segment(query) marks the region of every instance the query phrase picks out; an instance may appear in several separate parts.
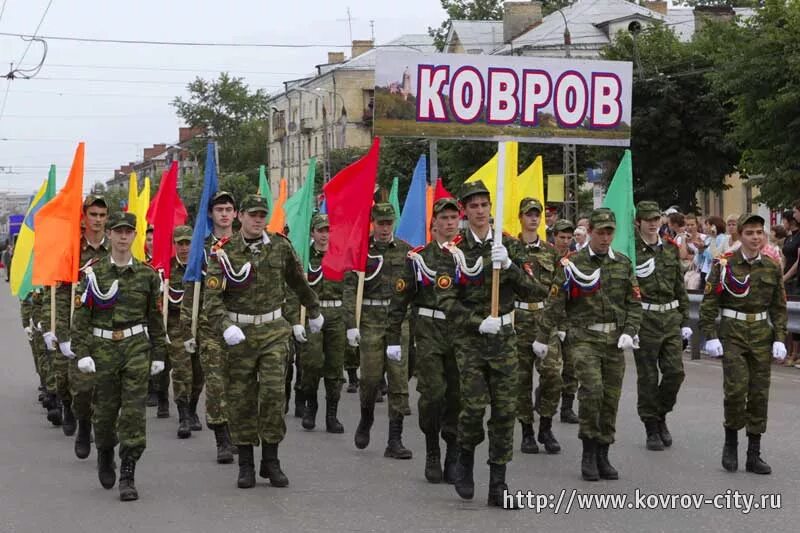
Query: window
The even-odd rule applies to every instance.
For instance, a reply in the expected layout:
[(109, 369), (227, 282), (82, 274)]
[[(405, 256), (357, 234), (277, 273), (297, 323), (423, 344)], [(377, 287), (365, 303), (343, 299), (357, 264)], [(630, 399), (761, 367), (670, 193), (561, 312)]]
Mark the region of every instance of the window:
[(315, 99), (315, 119), (319, 119), (319, 99)]
[(318, 138), (316, 135), (314, 138), (314, 154), (316, 155), (318, 152)]

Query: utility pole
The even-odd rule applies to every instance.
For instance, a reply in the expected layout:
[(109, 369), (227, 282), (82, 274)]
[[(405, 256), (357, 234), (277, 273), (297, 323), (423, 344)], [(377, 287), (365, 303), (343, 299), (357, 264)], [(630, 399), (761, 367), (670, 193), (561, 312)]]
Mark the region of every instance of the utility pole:
[[(563, 147), (563, 171), (565, 187), (564, 209), (563, 216), (567, 219), (573, 220), (573, 216), (577, 217), (578, 205), (578, 184), (576, 146), (575, 144), (565, 144)], [(567, 18), (561, 9), (557, 9), (563, 19), (565, 28), (563, 34), (565, 54), (565, 58), (571, 58), (571, 35), (569, 30)]]
[(438, 164), (438, 141), (435, 139), (430, 139), (429, 144), (430, 175), (432, 181), (432, 185), (436, 185), (436, 181), (439, 177)]

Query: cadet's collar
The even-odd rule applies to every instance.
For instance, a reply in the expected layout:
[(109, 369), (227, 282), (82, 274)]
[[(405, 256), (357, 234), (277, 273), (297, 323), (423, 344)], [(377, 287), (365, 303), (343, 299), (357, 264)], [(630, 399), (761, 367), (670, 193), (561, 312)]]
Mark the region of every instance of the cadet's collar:
[(323, 256), (325, 255), (325, 251), (320, 250), (315, 247), (314, 245), (314, 241), (312, 239), (311, 244), (311, 249), (312, 253), (316, 256)]
[(521, 233), (518, 238), (524, 245), (527, 248), (532, 248), (539, 249), (542, 244), (542, 240), (537, 234), (536, 241), (532, 243), (528, 243), (523, 240), (522, 235)]
[(387, 242), (380, 242), (375, 239), (374, 236), (370, 236), (370, 244), (376, 246), (396, 247), (396, 243), (394, 237), (392, 236), (391, 240)]
[[(592, 247), (590, 242), (587, 247), (590, 258), (600, 254), (595, 253)], [(610, 259), (615, 260), (615, 255), (612, 248), (610, 246), (607, 254)]]
[(762, 261), (762, 255), (760, 252), (753, 258), (748, 258), (745, 254), (743, 250), (739, 247), (738, 253), (740, 257), (740, 263), (744, 263), (753, 264)]
[(469, 226), (468, 230), (469, 230), (468, 234), (470, 234), (472, 238), (472, 241), (476, 244), (482, 245), (489, 241), (493, 241), (493, 229), (490, 225), (489, 231), (485, 239), (481, 240)]
[[(242, 232), (240, 232), (240, 235), (244, 250), (250, 249), (253, 244), (259, 244), (257, 243), (248, 243)], [(262, 232), (261, 241), (261, 245), (267, 245), (271, 242), (269, 237), (266, 232)]]
[(131, 266), (135, 263), (132, 256), (127, 263), (123, 265), (117, 265), (114, 260), (110, 253), (109, 255), (109, 260), (111, 264), (119, 268), (122, 268)]
[(87, 247), (91, 247), (96, 250), (100, 248), (107, 250), (108, 246), (107, 240), (104, 235), (101, 240), (96, 247), (91, 243), (89, 242), (84, 233), (81, 237), (82, 241), (82, 245), (81, 247), (84, 251)]
[(186, 264), (182, 262), (176, 254), (174, 257), (177, 263), (180, 267), (184, 267), (185, 265)]
[(639, 233), (639, 238), (644, 245), (651, 248), (655, 247), (662, 248), (663, 248), (663, 242), (662, 238), (659, 233), (656, 243), (651, 244), (646, 241), (641, 233)]

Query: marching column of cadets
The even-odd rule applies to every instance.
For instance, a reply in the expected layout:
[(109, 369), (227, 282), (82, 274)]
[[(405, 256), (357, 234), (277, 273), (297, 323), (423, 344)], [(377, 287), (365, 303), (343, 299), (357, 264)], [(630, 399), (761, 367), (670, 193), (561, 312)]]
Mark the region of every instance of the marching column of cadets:
[[(87, 196), (78, 286), (58, 285), (53, 310), (48, 288), (33, 291), (21, 301), (22, 320), (40, 380), (40, 399), (49, 421), (75, 437), (75, 456), (88, 458), (93, 427), (99, 480), (105, 489), (116, 485), (115, 449), (119, 444), (119, 494), (123, 502), (138, 499), (134, 470), (145, 448), (145, 402), (151, 375), (163, 392), (170, 367), (178, 419), (177, 437), (183, 439), (202, 429), (196, 410), (201, 390), (206, 390), (206, 422), (215, 434), (218, 463), (231, 463), (239, 453), (238, 487), (249, 488), (256, 485), (254, 447), (262, 447), (259, 475), (280, 488), (290, 483), (277, 457), (292, 385), (286, 378), (292, 352), (298, 363), (298, 413), (306, 430), (315, 428), (320, 380), (325, 392), (325, 427), (329, 433), (344, 433), (337, 411), (346, 367), (351, 390), (358, 386), (362, 416), (353, 434), (356, 448), (367, 448), (383, 375), (388, 377), (389, 434), (385, 457), (410, 460), (413, 453), (402, 444), (403, 419), (408, 413), (409, 357), (402, 340), (403, 321), (413, 314), (419, 423), (426, 445), (424, 476), (431, 483), (449, 482), (461, 498), (473, 498), (475, 447), (483, 440), (485, 407), (492, 407), (488, 423), (489, 505), (503, 507), (507, 465), (512, 461), (515, 420), (521, 422), (523, 453), (538, 453), (533, 411), (539, 412), (538, 441), (549, 455), (561, 451), (551, 425), (561, 399), (560, 422), (578, 423), (583, 449), (580, 471), (584, 481), (620, 478), (608, 455), (616, 436), (616, 418), (627, 354), (633, 357), (637, 374), (638, 411), (645, 428), (646, 449), (657, 451), (673, 445), (665, 417), (675, 406), (683, 378), (682, 341), (689, 340), (688, 303), (675, 242), (658, 234), (661, 211), (654, 201), (637, 204), (636, 263), (610, 247), (617, 224), (612, 210), (593, 210), (588, 221), (589, 244), (570, 252), (574, 224), (548, 215), (548, 243), (536, 234), (544, 205), (529, 197), (518, 205), (522, 234), (494, 243), (490, 194), (482, 182), (465, 184), (458, 200), (444, 197), (433, 206), (432, 243), (414, 249), (392, 236), (396, 215), (389, 204), (375, 204), (360, 321), (356, 326), (356, 273), (337, 283), (322, 279), (321, 260), (327, 250), (329, 223), (326, 215), (314, 215), (309, 270), (305, 272), (290, 242), (283, 235), (266, 232), (267, 204), (259, 195), (247, 195), (238, 207), (232, 194), (220, 190), (209, 202), (214, 229), (205, 244), (206, 259), (197, 318), (192, 316), (194, 284), (181, 285), (193, 229), (187, 225), (175, 228), (171, 281), (166, 289), (154, 268), (131, 257), (136, 218), (123, 212), (110, 215), (103, 197)], [(722, 466), (729, 471), (738, 470), (738, 430), (745, 427), (748, 440), (746, 470), (763, 475), (772, 471), (761, 455), (761, 436), (766, 430), (771, 358), (785, 358), (786, 302), (779, 265), (760, 251), (764, 244), (764, 219), (747, 213), (738, 219), (741, 248), (715, 259), (705, 288), (700, 320), (709, 355), (723, 358), (725, 415)], [(491, 317), (492, 263), (501, 265), (499, 315)], [(165, 331), (161, 307), (163, 290), (169, 291)], [(361, 362), (345, 359), (346, 347), (357, 349)], [(468, 224), (459, 232), (460, 209)], [(540, 373), (539, 385), (533, 390), (534, 369)], [(235, 234), (232, 223), (238, 218), (242, 228)], [(300, 322), (300, 306), (305, 307), (306, 321)], [(443, 465), (439, 438), (446, 444)], [(52, 313), (56, 313), (55, 330), (49, 328)], [(577, 391), (578, 414), (572, 409)]]

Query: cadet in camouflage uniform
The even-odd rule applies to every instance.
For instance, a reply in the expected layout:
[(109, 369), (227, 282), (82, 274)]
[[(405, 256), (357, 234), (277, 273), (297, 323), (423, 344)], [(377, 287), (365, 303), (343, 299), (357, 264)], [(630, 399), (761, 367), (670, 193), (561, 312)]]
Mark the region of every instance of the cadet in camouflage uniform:
[(120, 467), (119, 485), (120, 501), (138, 500), (138, 493), (134, 484), (135, 466), (146, 446), (146, 413), (145, 404), (148, 376), (163, 372), (167, 346), (162, 314), (160, 310), (161, 282), (155, 269), (132, 258), (131, 247), (136, 234), (136, 217), (129, 213), (115, 213), (108, 221), (108, 232), (111, 248), (109, 258), (95, 258), (85, 269), (85, 276), (79, 287), (80, 303), (76, 307), (72, 328), (72, 338), (80, 372), (94, 375), (93, 418), (95, 439), (98, 455), (98, 478), (105, 489), (113, 488), (116, 479), (113, 448), (119, 443)]
[[(457, 456), (457, 427), (460, 408), (459, 378), (454, 346), (456, 332), (452, 325), (454, 320), (448, 316), (455, 304), (457, 289), (454, 283), (456, 264), (446, 245), (458, 235), (459, 206), (454, 198), (442, 198), (433, 205), (433, 221), (437, 230), (435, 240), (427, 245), (416, 248), (409, 253), (404, 272), (395, 282), (395, 292), (389, 310), (389, 322), (386, 335), (388, 348), (399, 350), (402, 342), (402, 326), (409, 304), (418, 317), (415, 329), (415, 337), (418, 349), (416, 362), (419, 420), (419, 425), (426, 438), (425, 478), (431, 483), (454, 482)], [(443, 472), (439, 440), (440, 433), (447, 446)]]
[(395, 351), (387, 353), (386, 332), (389, 305), (393, 294), (397, 289), (396, 281), (402, 274), (410, 245), (393, 237), (395, 214), (391, 204), (381, 203), (373, 206), (371, 215), (374, 230), (369, 242), (368, 257), (366, 266), (360, 326), (356, 326), (356, 307), (357, 273), (351, 272), (346, 275), (343, 295), (348, 342), (353, 346), (359, 346), (361, 367), (360, 391), (361, 417), (353, 440), (358, 449), (366, 449), (370, 440), (370, 430), (374, 420), (374, 409), (384, 371), (388, 377), (388, 393), (389, 437), (384, 456), (397, 459), (410, 459), (413, 453), (402, 444), (403, 417), (408, 407), (408, 358)]
[[(761, 436), (766, 430), (771, 367), (771, 356), (782, 361), (787, 355), (783, 341), (787, 331), (787, 313), (785, 292), (780, 265), (759, 252), (766, 241), (764, 233), (764, 219), (757, 215), (745, 214), (738, 219), (738, 230), (742, 244), (740, 248), (715, 260), (708, 278), (701, 307), (700, 327), (707, 340), (705, 349), (711, 356), (722, 357), (723, 373), (725, 442), (722, 457), (722, 466), (729, 471), (736, 471), (738, 467), (738, 431), (745, 427), (748, 438), (746, 471), (760, 474), (771, 474), (771, 468), (760, 456)], [(718, 330), (715, 322), (719, 314), (721, 318)]]
[[(590, 216), (590, 230), (591, 240), (588, 246), (562, 262), (563, 268), (553, 287), (553, 293), (545, 313), (545, 323), (566, 315), (566, 339), (574, 356), (579, 383), (579, 437), (583, 442), (581, 469), (583, 480), (618, 479), (618, 473), (608, 460), (609, 445), (614, 442), (616, 420), (625, 366), (625, 353), (633, 350), (642, 314), (640, 291), (629, 259), (610, 248), (616, 225), (615, 215), (610, 209), (595, 209)], [(536, 343), (546, 344), (550, 342), (550, 329), (543, 327)]]
[(39, 390), (39, 397), (38, 401), (44, 405), (47, 394), (47, 390), (46, 386), (49, 363), (48, 362), (48, 355), (43, 342), (41, 330), (41, 325), (42, 297), (43, 291), (40, 287), (28, 293), (28, 295), (20, 301), (20, 308), (23, 327), (30, 345), (36, 371), (40, 381)]
[[(579, 419), (573, 409), (574, 402), (578, 387), (578, 383), (575, 371), (575, 362), (566, 340), (565, 326), (563, 327), (559, 324), (557, 328), (559, 337), (562, 362), (562, 394), (560, 416), (561, 423), (579, 424)], [(573, 223), (565, 219), (558, 219), (553, 226), (554, 249), (557, 256), (555, 268), (561, 269), (560, 260), (571, 255), (570, 246), (573, 241), (574, 227)], [(561, 317), (560, 323), (565, 322), (565, 317)]]
[(645, 426), (647, 439), (646, 446), (648, 450), (661, 450), (672, 445), (672, 439), (665, 421), (666, 414), (673, 410), (678, 392), (685, 376), (682, 355), (682, 341), (691, 339), (692, 331), (689, 327), (689, 303), (681, 268), (678, 246), (670, 239), (662, 239), (659, 235), (661, 219), (661, 210), (656, 202), (642, 201), (637, 206), (636, 218), (639, 228), (636, 240), (636, 276), (641, 290), (643, 313), (639, 335), (641, 348), (635, 351), (638, 397), (638, 413)]
[(189, 438), (192, 431), (203, 430), (197, 414), (197, 404), (204, 385), (203, 373), (195, 343), (187, 342), (192, 338), (191, 329), (191, 320), (186, 324), (181, 316), (182, 302), (186, 293), (186, 286), (183, 281), (191, 246), (192, 228), (186, 224), (175, 228), (173, 235), (176, 253), (172, 260), (169, 292), (169, 312), (167, 329), (171, 344), (169, 352), (171, 361), (173, 393), (179, 417), (178, 438)]
[[(44, 333), (45, 342), (51, 350), (55, 351), (57, 344), (58, 352), (53, 354), (52, 363), (56, 376), (58, 392), (64, 402), (64, 434), (71, 435), (75, 430), (75, 418), (77, 418), (77, 433), (74, 445), (74, 454), (82, 460), (89, 456), (91, 448), (92, 389), (95, 377), (80, 372), (70, 343), (71, 309), (77, 302), (77, 296), (72, 300), (72, 285), (68, 283), (58, 283), (56, 290), (56, 331)], [(103, 196), (90, 195), (85, 198), (83, 205), (84, 230), (80, 245), (80, 270), (78, 280), (82, 280), (85, 266), (96, 259), (106, 257), (110, 251), (105, 232), (109, 209)], [(45, 328), (50, 328), (50, 288), (44, 297), (43, 322)]]
[[(534, 419), (532, 397), (534, 366), (539, 373), (536, 408), (540, 415), (538, 441), (544, 445), (548, 454), (559, 453), (561, 448), (552, 431), (552, 418), (557, 410), (562, 388), (562, 364), (560, 342), (557, 331), (552, 331), (547, 354), (542, 358), (532, 352), (532, 343), (536, 339), (541, 322), (545, 300), (535, 301), (515, 301), (515, 328), (517, 332), (517, 351), (519, 359), (519, 389), (517, 401), (518, 415), (523, 435), (521, 449), (523, 453), (535, 453), (539, 451), (533, 429)], [(548, 288), (553, 284), (556, 267), (557, 255), (552, 246), (539, 238), (538, 229), (543, 209), (541, 202), (533, 198), (523, 198), (519, 206), (519, 216), (522, 232), (519, 236), (519, 260), (523, 262), (523, 270), (537, 285)]]
[[(209, 321), (204, 304), (204, 290), (205, 284), (201, 282), (200, 300), (197, 322), (197, 338), (192, 337), (193, 307), (195, 282), (191, 282), (184, 285), (184, 295), (181, 305), (181, 320), (185, 333), (184, 348), (192, 354), (199, 352), (199, 359), (205, 382), (205, 397), (206, 423), (214, 433), (216, 445), (216, 459), (219, 464), (233, 464), (235, 449), (231, 442), (229, 432), (226, 399), (226, 386), (228, 377), (226, 352), (223, 351), (219, 334)], [(213, 230), (204, 243), (204, 251), (207, 259), (213, 246), (221, 239), (232, 237), (233, 222), (237, 215), (235, 199), (231, 193), (224, 191), (219, 191), (211, 198), (208, 215), (212, 218)]]
[[(488, 421), (490, 474), (488, 505), (504, 507), (503, 494), (508, 488), (505, 482), (507, 463), (512, 460), (514, 427), (517, 414), (518, 378), (519, 368), (514, 327), (512, 321), (515, 298), (524, 301), (543, 299), (548, 293), (548, 287), (540, 287), (513, 262), (509, 255), (518, 252), (519, 243), (511, 237), (504, 237), (501, 243), (494, 243), (490, 222), (491, 197), (482, 181), (464, 184), (460, 197), (468, 224), (456, 246), (452, 249), (457, 265), (456, 278), (458, 306), (453, 313), (455, 324), (455, 352), (459, 370), (462, 401), (458, 427), (459, 456), (455, 488), (460, 497), (467, 499), (474, 498), (474, 448), (485, 439), (483, 421), (486, 407), (490, 406), (492, 412)], [(499, 316), (491, 317), (492, 262), (501, 264), (499, 295)]]
[(357, 345), (354, 347), (347, 343), (345, 348), (344, 357), (344, 368), (347, 374), (348, 383), (347, 392), (350, 393), (354, 393), (358, 392), (359, 382), (358, 373), (358, 369), (360, 362), (360, 356)]
[(324, 380), (326, 403), (326, 431), (330, 433), (343, 433), (344, 429), (337, 417), (337, 413), (343, 379), (343, 356), (346, 343), (344, 317), (342, 302), (343, 283), (324, 279), (322, 271), (322, 260), (328, 248), (329, 238), (329, 222), (326, 214), (316, 214), (311, 223), (311, 233), (312, 241), (309, 257), (308, 282), (318, 297), (320, 306), (325, 312), (325, 323), (321, 332), (309, 336), (306, 341), (304, 325), (298, 324), (293, 325), (294, 336), (298, 343), (304, 343), (301, 359), (302, 393), (305, 402), (302, 425), (307, 431), (315, 428), (318, 405), (317, 393), (320, 380)]
[(239, 217), (242, 227), (241, 232), (216, 244), (209, 260), (204, 306), (210, 322), (223, 337), (227, 345), (229, 380), (228, 409), (232, 438), (239, 451), (238, 487), (251, 488), (255, 486), (253, 446), (262, 445), (261, 477), (268, 478), (273, 486), (286, 487), (289, 480), (282, 471), (278, 457), (278, 446), (285, 436), (284, 405), (284, 388), (290, 327), (282, 315), (281, 307), (286, 299), (286, 285), (297, 294), (300, 302), (308, 309), (310, 332), (314, 334), (321, 331), (324, 321), (319, 309), (319, 301), (306, 280), (299, 260), (289, 240), (279, 234), (265, 232), (267, 209), (266, 200), (258, 195), (248, 195), (241, 203)]

